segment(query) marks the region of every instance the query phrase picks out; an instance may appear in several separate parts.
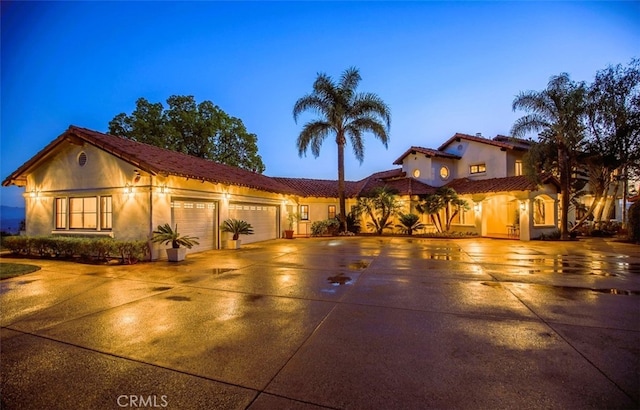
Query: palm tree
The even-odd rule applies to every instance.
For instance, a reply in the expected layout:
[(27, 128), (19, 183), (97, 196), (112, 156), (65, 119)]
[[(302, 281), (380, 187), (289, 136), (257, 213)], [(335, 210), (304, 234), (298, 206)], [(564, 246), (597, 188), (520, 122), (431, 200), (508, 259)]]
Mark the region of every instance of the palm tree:
[(565, 240), (569, 239), (568, 220), (568, 213), (570, 202), (571, 173), (575, 156), (584, 137), (584, 129), (583, 118), (585, 111), (586, 86), (582, 83), (574, 83), (566, 72), (551, 78), (546, 89), (541, 91), (529, 91), (519, 93), (514, 100), (512, 106), (513, 110), (521, 109), (530, 113), (516, 120), (511, 130), (511, 134), (515, 137), (523, 137), (529, 132), (539, 132), (540, 143), (555, 147), (557, 154), (556, 164), (560, 179), (562, 210), (561, 227), (561, 238)]
[(293, 116), (296, 124), (301, 113), (310, 110), (319, 114), (319, 118), (306, 123), (298, 137), (297, 142), (298, 152), (301, 157), (310, 146), (313, 156), (318, 158), (321, 146), (327, 136), (335, 134), (338, 151), (338, 172), (339, 216), (343, 231), (347, 231), (345, 207), (344, 149), (348, 138), (351, 143), (355, 156), (362, 164), (364, 157), (363, 133), (370, 132), (387, 147), (389, 139), (388, 133), (390, 128), (390, 108), (374, 93), (357, 93), (356, 89), (361, 79), (358, 69), (352, 67), (344, 71), (338, 83), (334, 82), (332, 78), (323, 73), (319, 73), (313, 85), (313, 91), (297, 100), (293, 109)]
[[(435, 193), (429, 194), (423, 198), (422, 202), (416, 205), (416, 210), (421, 213), (430, 215), (433, 224), (439, 232), (446, 232), (450, 231), (452, 222), (457, 214), (462, 210), (470, 210), (469, 206), (467, 202), (459, 197), (456, 191), (452, 188), (444, 186), (438, 189)], [(443, 209), (445, 213), (444, 226), (440, 217), (440, 213)]]
[(413, 231), (423, 229), (426, 227), (421, 221), (419, 216), (411, 213), (407, 214), (399, 213), (398, 219), (400, 223), (396, 224), (396, 228), (400, 229), (401, 232), (407, 234), (411, 236)]

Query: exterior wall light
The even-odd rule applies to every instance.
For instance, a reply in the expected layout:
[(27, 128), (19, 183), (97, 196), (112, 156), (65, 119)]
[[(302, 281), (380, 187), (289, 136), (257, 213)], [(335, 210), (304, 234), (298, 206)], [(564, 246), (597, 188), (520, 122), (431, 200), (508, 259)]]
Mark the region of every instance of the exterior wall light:
[(521, 201), (520, 204), (520, 209), (521, 211), (525, 211), (526, 209), (526, 203), (525, 201)]
[(127, 183), (125, 186), (125, 188), (124, 192), (129, 195), (132, 195), (133, 193), (133, 186), (132, 186)]
[(164, 184), (159, 187), (159, 193), (164, 194), (168, 193), (168, 188), (166, 184)]
[(39, 192), (34, 189), (32, 189), (29, 196), (31, 197), (29, 198), (35, 199), (39, 198)]
[(480, 210), (480, 204), (481, 203), (478, 202), (474, 203), (474, 210), (475, 212), (479, 212)]

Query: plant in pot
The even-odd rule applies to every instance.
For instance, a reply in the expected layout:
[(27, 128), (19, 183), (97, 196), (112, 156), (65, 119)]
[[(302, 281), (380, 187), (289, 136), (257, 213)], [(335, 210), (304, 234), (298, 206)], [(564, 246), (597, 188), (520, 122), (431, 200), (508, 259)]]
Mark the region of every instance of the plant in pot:
[(179, 234), (177, 230), (177, 223), (175, 229), (174, 229), (167, 223), (163, 225), (158, 225), (157, 230), (153, 231), (153, 236), (151, 240), (152, 242), (166, 244), (171, 243), (172, 247), (166, 249), (168, 260), (172, 262), (176, 262), (184, 260), (186, 256), (186, 249), (190, 249), (195, 245), (199, 245), (198, 238)]
[(293, 226), (294, 222), (297, 222), (300, 218), (299, 214), (295, 213), (288, 213), (287, 217), (288, 225), (288, 229), (284, 231), (285, 233), (285, 238), (288, 239), (293, 239), (294, 231)]
[(228, 219), (223, 222), (221, 229), (223, 231), (232, 234), (232, 239), (227, 240), (227, 249), (239, 249), (241, 244), (239, 237), (241, 235), (249, 235), (254, 233), (252, 225), (247, 222), (243, 220), (233, 219)]

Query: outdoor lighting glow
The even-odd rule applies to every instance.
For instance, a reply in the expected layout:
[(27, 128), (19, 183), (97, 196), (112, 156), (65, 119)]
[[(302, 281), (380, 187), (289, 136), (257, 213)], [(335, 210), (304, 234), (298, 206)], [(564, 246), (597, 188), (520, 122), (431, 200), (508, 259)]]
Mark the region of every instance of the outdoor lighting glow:
[(168, 193), (168, 188), (166, 184), (162, 184), (164, 185), (159, 186), (158, 190), (161, 194), (165, 194)]
[(125, 186), (124, 192), (127, 194), (132, 195), (133, 193), (133, 187), (131, 185), (127, 184)]
[(474, 209), (477, 213), (480, 209), (480, 203), (478, 202), (477, 201), (474, 205)]
[(520, 207), (521, 211), (525, 211), (526, 207), (526, 205), (525, 201), (521, 201), (520, 203)]
[(30, 197), (35, 199), (39, 197), (39, 195), (38, 191), (37, 191), (33, 189), (32, 189), (30, 193)]

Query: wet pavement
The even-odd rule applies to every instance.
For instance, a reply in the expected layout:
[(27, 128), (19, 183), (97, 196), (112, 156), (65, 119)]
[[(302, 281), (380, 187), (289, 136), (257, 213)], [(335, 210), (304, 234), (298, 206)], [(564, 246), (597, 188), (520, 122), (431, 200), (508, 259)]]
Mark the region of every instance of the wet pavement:
[(184, 263), (153, 262), (129, 266), (96, 266), (45, 260), (14, 260), (3, 255), (2, 261), (26, 262), (43, 266), (38, 272), (0, 282), (0, 388), (2, 409), (79, 408), (267, 409), (372, 408), (380, 409), (437, 408), (640, 408), (640, 247), (601, 239), (572, 242), (526, 242), (485, 239), (452, 240), (375, 237), (278, 240), (246, 245), (241, 250), (222, 250), (191, 254)]

